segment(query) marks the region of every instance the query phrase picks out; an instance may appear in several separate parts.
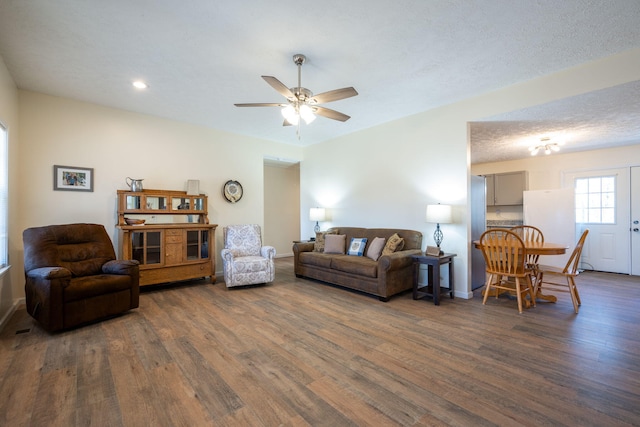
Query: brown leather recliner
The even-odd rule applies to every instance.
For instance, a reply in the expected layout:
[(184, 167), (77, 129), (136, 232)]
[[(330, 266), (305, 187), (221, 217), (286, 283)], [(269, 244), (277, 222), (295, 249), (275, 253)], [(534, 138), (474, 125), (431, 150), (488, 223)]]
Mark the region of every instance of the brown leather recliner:
[(26, 306), (28, 313), (40, 323), (44, 329), (51, 332), (69, 328), (116, 315), (139, 306), (139, 269), (137, 261), (117, 260), (113, 246), (104, 226), (96, 224), (66, 224), (25, 229), (23, 233)]

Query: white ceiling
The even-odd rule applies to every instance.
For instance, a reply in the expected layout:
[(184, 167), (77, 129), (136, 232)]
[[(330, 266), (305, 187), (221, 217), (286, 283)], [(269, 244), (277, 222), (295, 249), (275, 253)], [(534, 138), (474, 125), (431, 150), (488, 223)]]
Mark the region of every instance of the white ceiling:
[[(19, 88), (150, 114), (285, 143), (308, 145), (518, 83), (640, 46), (640, 0), (487, 0), (480, 3), (466, 0), (365, 0), (335, 1), (193, 0), (182, 2), (171, 0), (0, 0), (0, 54)], [(526, 142), (544, 133), (570, 135), (567, 151), (640, 142), (640, 82), (486, 119), (472, 125), (472, 163), (527, 157)], [(236, 108), (233, 103), (280, 102), (285, 99), (259, 77), (273, 75), (290, 87), (297, 84), (297, 71), (291, 55), (304, 53), (308, 58), (302, 70), (302, 85), (317, 93), (348, 86), (354, 86), (360, 95), (325, 105), (353, 117), (344, 123), (320, 117), (309, 126), (302, 126), (299, 140), (293, 127), (283, 127), (278, 108)], [(131, 88), (133, 79), (144, 79), (151, 87), (143, 92)]]

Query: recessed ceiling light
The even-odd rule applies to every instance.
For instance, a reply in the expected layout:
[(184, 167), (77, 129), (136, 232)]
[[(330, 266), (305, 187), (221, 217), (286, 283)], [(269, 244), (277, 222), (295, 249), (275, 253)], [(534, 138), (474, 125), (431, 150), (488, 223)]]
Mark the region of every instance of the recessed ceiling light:
[(135, 81), (132, 83), (135, 88), (140, 89), (144, 89), (148, 88), (148, 86), (145, 82), (138, 80), (139, 81)]

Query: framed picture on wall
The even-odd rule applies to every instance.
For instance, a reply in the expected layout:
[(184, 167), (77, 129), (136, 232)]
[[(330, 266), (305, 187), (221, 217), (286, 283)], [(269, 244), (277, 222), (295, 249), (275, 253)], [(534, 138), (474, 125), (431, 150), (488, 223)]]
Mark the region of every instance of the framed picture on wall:
[(93, 168), (85, 168), (79, 167), (54, 165), (54, 191), (86, 191), (93, 192), (94, 178), (94, 173)]

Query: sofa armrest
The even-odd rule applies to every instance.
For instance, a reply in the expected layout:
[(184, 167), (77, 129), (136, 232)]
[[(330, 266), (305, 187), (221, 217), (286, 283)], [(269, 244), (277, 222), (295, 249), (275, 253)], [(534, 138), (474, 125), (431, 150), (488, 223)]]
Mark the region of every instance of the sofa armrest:
[(381, 256), (378, 260), (378, 265), (379, 271), (391, 271), (403, 268), (409, 265), (413, 264), (412, 255), (421, 255), (422, 251), (419, 249), (413, 249), (409, 250), (406, 250), (395, 252), (389, 255)]
[(102, 266), (102, 270), (104, 274), (125, 275), (130, 275), (138, 274), (139, 264), (138, 260), (113, 260), (109, 261)]
[(312, 252), (314, 249), (314, 242), (298, 242), (293, 244), (293, 251), (296, 258), (298, 254), (302, 252)]

